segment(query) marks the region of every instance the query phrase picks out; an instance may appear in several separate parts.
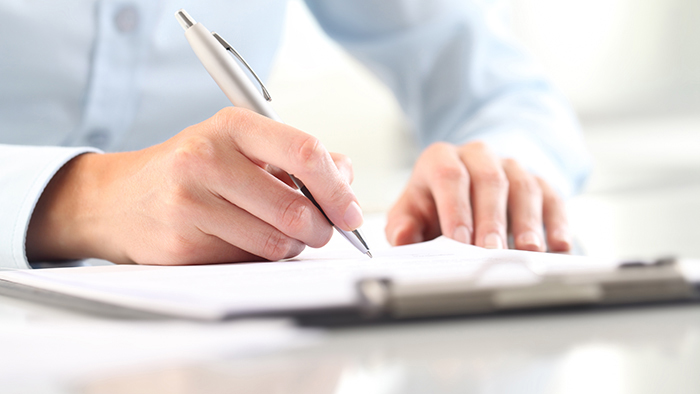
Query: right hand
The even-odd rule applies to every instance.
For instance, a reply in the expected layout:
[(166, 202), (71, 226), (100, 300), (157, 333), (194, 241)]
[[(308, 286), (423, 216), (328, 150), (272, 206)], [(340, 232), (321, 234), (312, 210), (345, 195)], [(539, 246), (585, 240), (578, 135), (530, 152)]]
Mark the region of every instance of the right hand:
[(173, 265), (282, 259), (298, 255), (305, 246), (319, 247), (328, 242), (332, 234), (332, 227), (310, 200), (293, 188), (285, 170), (302, 180), (334, 224), (348, 232), (359, 227), (363, 220), (357, 199), (351, 189), (352, 169), (348, 159), (341, 155), (333, 156), (312, 136), (244, 109), (226, 108), (204, 122), (190, 127), (163, 143), (139, 151), (107, 154), (84, 154), (73, 159), (56, 174), (43, 193), (32, 217), (27, 237), (27, 255), (30, 261), (72, 259), (95, 257), (118, 263)]

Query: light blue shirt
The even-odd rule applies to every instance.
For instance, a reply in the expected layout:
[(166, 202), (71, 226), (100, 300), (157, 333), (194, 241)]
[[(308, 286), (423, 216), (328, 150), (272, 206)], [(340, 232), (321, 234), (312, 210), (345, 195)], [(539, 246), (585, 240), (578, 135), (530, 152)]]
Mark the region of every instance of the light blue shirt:
[[(28, 268), (25, 252), (26, 231), (32, 211), (46, 184), (63, 164), (80, 153), (92, 151), (116, 151), (140, 149), (164, 141), (186, 127), (204, 120), (229, 103), (195, 57), (172, 14), (182, 7), (233, 43), (263, 79), (267, 76), (280, 39), (287, 0), (173, 1), (76, 0), (35, 2), (0, 0), (0, 155), (0, 267)], [(574, 113), (507, 33), (495, 2), (482, 0), (306, 0), (309, 7), (327, 33), (370, 68), (392, 89), (415, 128), (418, 140), (424, 146), (436, 141), (460, 143), (482, 139), (500, 156), (516, 158), (528, 169), (546, 179), (566, 196), (576, 191), (588, 172), (589, 162)]]

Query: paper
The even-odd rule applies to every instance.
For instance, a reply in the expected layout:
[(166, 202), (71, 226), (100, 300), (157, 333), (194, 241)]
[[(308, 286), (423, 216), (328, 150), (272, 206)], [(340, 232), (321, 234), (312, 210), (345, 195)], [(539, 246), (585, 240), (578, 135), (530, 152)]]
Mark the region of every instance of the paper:
[(371, 277), (386, 277), (396, 281), (415, 281), (470, 278), (478, 272), (481, 284), (525, 283), (536, 279), (536, 273), (613, 268), (613, 262), (594, 261), (583, 257), (505, 250), (488, 250), (460, 243), (442, 237), (432, 241), (408, 246), (372, 250), (376, 258), (370, 259), (354, 251), (329, 248), (305, 251), (299, 258), (283, 262), (171, 267), (153, 266), (117, 266), (65, 268), (0, 272), (0, 278), (17, 283), (130, 308), (192, 319), (217, 320), (235, 316), (246, 316), (299, 310), (332, 308), (355, 305), (357, 299), (355, 284), (359, 279)]

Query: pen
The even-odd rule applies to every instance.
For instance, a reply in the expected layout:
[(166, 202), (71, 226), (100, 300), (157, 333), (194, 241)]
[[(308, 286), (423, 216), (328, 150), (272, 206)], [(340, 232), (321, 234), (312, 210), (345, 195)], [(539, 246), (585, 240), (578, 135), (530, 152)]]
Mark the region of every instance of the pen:
[[(260, 79), (239, 53), (219, 35), (206, 29), (201, 23), (197, 23), (183, 8), (175, 13), (176, 18), (185, 31), (186, 38), (197, 56), (205, 68), (234, 106), (246, 108), (283, 124), (283, 122), (268, 103), (272, 99)], [(304, 184), (292, 174), (288, 174), (293, 182), (299, 189), (320, 211), (333, 227), (361, 252), (371, 258), (372, 256), (366, 243), (358, 229), (353, 231), (345, 231), (334, 225), (330, 220)], [(262, 89), (262, 95), (242, 69), (231, 57), (229, 53), (233, 54), (250, 72), (260, 85)]]

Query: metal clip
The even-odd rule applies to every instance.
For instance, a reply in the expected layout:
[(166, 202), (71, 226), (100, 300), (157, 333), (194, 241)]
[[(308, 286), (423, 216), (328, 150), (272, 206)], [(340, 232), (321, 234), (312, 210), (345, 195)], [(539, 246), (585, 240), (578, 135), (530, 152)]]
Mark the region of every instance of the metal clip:
[(263, 96), (267, 101), (271, 101), (271, 97), (269, 93), (261, 80), (255, 72), (239, 53), (222, 37), (216, 32), (212, 32), (212, 35), (223, 45), (226, 50), (230, 52), (247, 68), (257, 81), (262, 89)]

